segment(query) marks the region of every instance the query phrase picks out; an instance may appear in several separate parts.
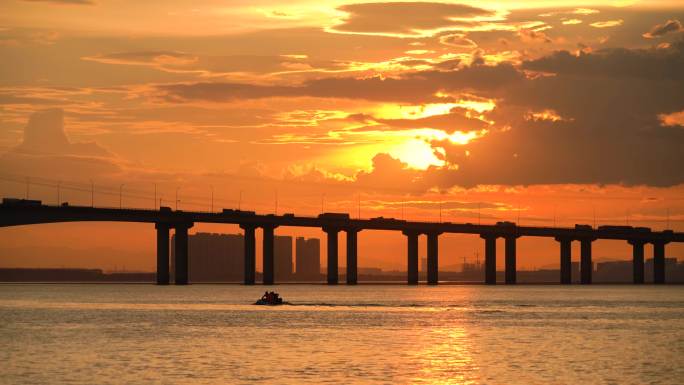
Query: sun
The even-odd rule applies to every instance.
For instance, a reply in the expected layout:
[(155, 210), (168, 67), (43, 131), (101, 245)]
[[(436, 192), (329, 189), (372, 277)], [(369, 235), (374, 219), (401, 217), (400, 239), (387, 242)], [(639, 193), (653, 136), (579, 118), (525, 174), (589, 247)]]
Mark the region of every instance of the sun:
[(438, 158), (434, 152), (442, 149), (436, 149), (424, 140), (416, 138), (412, 138), (401, 142), (394, 145), (388, 149), (388, 153), (393, 157), (402, 161), (410, 168), (424, 170), (432, 166), (436, 166), (440, 167), (445, 164), (444, 160)]

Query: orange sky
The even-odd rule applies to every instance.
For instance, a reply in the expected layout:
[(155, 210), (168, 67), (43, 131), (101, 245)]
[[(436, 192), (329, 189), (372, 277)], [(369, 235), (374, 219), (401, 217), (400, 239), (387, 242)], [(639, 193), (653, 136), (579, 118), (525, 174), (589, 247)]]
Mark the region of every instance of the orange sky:
[[(456, 222), (518, 221), (521, 225), (628, 224), (684, 231), (684, 32), (684, 6), (679, 1), (559, 1), (410, 2), (290, 1), (202, 1), (10, 0), (0, 3), (0, 196), (32, 197), (54, 203), (60, 183), (60, 200), (89, 205), (91, 182), (96, 185), (95, 205), (120, 206), (141, 207), (153, 207), (155, 185), (164, 205), (173, 206), (177, 191), (182, 209), (210, 210), (212, 189), (215, 209), (237, 206), (263, 212), (292, 212), (315, 215), (322, 210), (419, 220), (440, 220)], [(154, 266), (154, 227), (105, 223), (46, 225), (0, 229), (0, 266), (75, 266), (151, 270)], [(405, 241), (400, 234), (360, 233), (360, 266), (405, 267)], [(549, 240), (521, 239), (518, 266), (529, 268), (558, 264), (558, 246)], [(442, 236), (440, 266), (452, 265), (482, 252), (482, 240), (473, 236)], [(620, 242), (597, 241), (597, 259), (627, 259), (631, 250)], [(197, 225), (195, 231), (237, 232), (230, 226)], [(277, 229), (279, 234), (323, 235), (306, 229)], [(684, 247), (669, 245), (666, 254), (684, 259)]]

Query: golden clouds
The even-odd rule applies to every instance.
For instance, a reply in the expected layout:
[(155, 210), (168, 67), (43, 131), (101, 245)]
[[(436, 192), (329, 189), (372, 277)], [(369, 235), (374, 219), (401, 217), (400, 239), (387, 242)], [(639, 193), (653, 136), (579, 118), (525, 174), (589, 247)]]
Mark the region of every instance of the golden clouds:
[(444, 166), (444, 161), (437, 157), (435, 153), (437, 150), (432, 148), (429, 143), (421, 139), (409, 137), (405, 140), (390, 146), (384, 150), (393, 157), (407, 164), (407, 167), (419, 170), (425, 170), (431, 166)]
[[(323, 159), (343, 147), (359, 149), (354, 160), (367, 164), (377, 152), (389, 153), (416, 169), (459, 166), (459, 178), (449, 176), (449, 183), (477, 183), (485, 167), (513, 159), (521, 164), (534, 156), (538, 166), (549, 153), (542, 140), (555, 141), (557, 132), (567, 127), (583, 128), (585, 120), (595, 121), (598, 113), (591, 103), (627, 95), (608, 86), (589, 91), (574, 88), (619, 73), (648, 80), (677, 66), (651, 67), (647, 54), (631, 48), (645, 43), (639, 35), (653, 29), (652, 36), (677, 28), (674, 16), (651, 15), (643, 21), (628, 16), (632, 9), (616, 9), (596, 3), (590, 8), (578, 8), (577, 3), (519, 2), (502, 5), (487, 3), (465, 5), (437, 2), (401, 2), (369, 3), (296, 1), (286, 4), (237, 0), (230, 5), (201, 3), (192, 9), (172, 0), (165, 5), (168, 12), (164, 18), (150, 17), (160, 3), (153, 0), (121, 10), (121, 30), (145, 22), (152, 34), (133, 27), (136, 37), (109, 35), (94, 26), (97, 35), (61, 30), (59, 24), (49, 24), (59, 37), (48, 47), (16, 37), (36, 32), (15, 27), (27, 20), (20, 11), (11, 12), (16, 22), (0, 29), (0, 40), (17, 41), (17, 46), (0, 48), (4, 57), (10, 58), (2, 82), (32, 84), (39, 89), (79, 84), (99, 89), (88, 95), (37, 98), (15, 90), (0, 95), (5, 105), (3, 120), (16, 136), (16, 122), (43, 102), (65, 108), (74, 130), (95, 136), (117, 135), (118, 146), (130, 135), (188, 135), (209, 146), (242, 143), (247, 149), (239, 155), (248, 158), (268, 158), (274, 168), (288, 166), (296, 157)], [(677, 90), (664, 89), (666, 110), (645, 103), (641, 122), (648, 122), (667, 111), (679, 111)], [(91, 22), (79, 8), (90, 8), (98, 22), (106, 26), (115, 17), (110, 4), (104, 2), (94, 7), (67, 7), (82, 20), (79, 29)], [(674, 60), (677, 45), (672, 34), (662, 40), (661, 61)], [(606, 60), (606, 44), (624, 44), (623, 60)], [(238, 157), (231, 147), (220, 161), (228, 165)], [(347, 168), (349, 160), (337, 156), (331, 167)], [(525, 136), (536, 136), (535, 128), (545, 131), (538, 144)], [(550, 172), (541, 170), (534, 181), (556, 177)], [(56, 21), (71, 20), (58, 7)], [(500, 148), (501, 157), (487, 154), (492, 148)], [(10, 144), (14, 137), (7, 133), (1, 140)], [(210, 167), (193, 159), (194, 167)], [(621, 65), (626, 60), (634, 60), (637, 65)], [(494, 170), (488, 183), (497, 183)], [(532, 72), (554, 76), (527, 76)], [(623, 28), (613, 28), (625, 19)], [(184, 140), (175, 138), (174, 147)]]
[(562, 21), (562, 24), (567, 25), (574, 25), (581, 24), (582, 22), (582, 20), (576, 19), (567, 19)]
[(380, 119), (418, 119), (438, 115), (443, 115), (449, 113), (451, 109), (455, 108), (459, 105), (455, 103), (429, 103), (431, 104), (419, 105), (405, 105), (389, 104), (383, 105), (378, 108), (373, 110), (373, 117)]
[(182, 67), (198, 62), (198, 56), (181, 52), (165, 51), (141, 51), (137, 52), (124, 52), (82, 57), (85, 60), (108, 64), (135, 65), (146, 65), (158, 67)]
[(439, 40), (441, 44), (458, 48), (467, 49), (472, 49), (477, 48), (477, 44), (472, 40), (467, 38), (465, 34), (461, 33), (454, 34), (448, 34), (440, 36)]
[(525, 117), (526, 120), (539, 121), (548, 121), (555, 122), (567, 120), (563, 118), (554, 110), (546, 109), (546, 110), (535, 112), (531, 111), (526, 114)]
[(666, 114), (662, 114), (658, 116), (664, 126), (677, 126), (684, 127), (684, 111), (674, 112), (676, 113)]
[(621, 18), (616, 20), (599, 21), (589, 24), (591, 27), (598, 28), (609, 28), (619, 26), (621, 26), (624, 22)]
[(431, 36), (438, 32), (460, 26), (467, 26), (476, 21), (489, 19), (497, 17), (496, 12), (467, 5), (432, 2), (380, 2), (378, 3), (363, 3), (343, 5), (337, 9), (347, 14), (342, 20), (340, 24), (334, 26), (331, 31), (350, 33), (380, 35), (399, 37), (420, 37)]

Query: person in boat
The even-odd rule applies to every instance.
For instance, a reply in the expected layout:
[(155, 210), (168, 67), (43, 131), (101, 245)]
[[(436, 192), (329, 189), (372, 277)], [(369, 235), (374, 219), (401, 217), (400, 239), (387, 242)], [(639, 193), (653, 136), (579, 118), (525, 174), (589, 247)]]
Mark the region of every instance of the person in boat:
[(258, 302), (257, 300), (257, 304), (266, 304), (273, 305), (282, 304), (283, 302), (282, 298), (279, 295), (279, 294), (273, 291), (266, 291), (262, 296), (260, 300)]

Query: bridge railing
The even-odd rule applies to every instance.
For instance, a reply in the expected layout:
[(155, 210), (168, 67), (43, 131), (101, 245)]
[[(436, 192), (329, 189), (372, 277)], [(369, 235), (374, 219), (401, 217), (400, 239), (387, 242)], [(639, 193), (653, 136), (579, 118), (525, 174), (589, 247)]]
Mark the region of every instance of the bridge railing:
[[(193, 210), (192, 211), (171, 209), (170, 211), (161, 210), (158, 208), (154, 209), (146, 208), (119, 206), (100, 206), (70, 205), (42, 204), (39, 206), (26, 206), (29, 207), (47, 207), (57, 209), (75, 209), (96, 210), (100, 209), (105, 210), (133, 212), (155, 213), (162, 212), (196, 214), (203, 215), (230, 216), (230, 213), (225, 213), (222, 211), (215, 211)], [(374, 220), (382, 221), (384, 220), (391, 221), (395, 220), (410, 223), (414, 223), (430, 225), (440, 224), (445, 225), (457, 225), (461, 226), (465, 225), (480, 226), (497, 226), (497, 223), (480, 223), (441, 221), (443, 222), (420, 220), (402, 220), (394, 218), (383, 218), (353, 217), (349, 216), (348, 220), (353, 221), (364, 221), (371, 222)], [(532, 229), (544, 229), (575, 230), (578, 228), (571, 226), (519, 226), (516, 224), (512, 224), (513, 227)], [(279, 218), (287, 218), (284, 214), (262, 213), (255, 212), (254, 216), (261, 217), (267, 217), (271, 216)], [(327, 218), (322, 218), (317, 215), (296, 215), (295, 213), (294, 218), (315, 220)], [(590, 230), (600, 230), (599, 227), (591, 227)]]

